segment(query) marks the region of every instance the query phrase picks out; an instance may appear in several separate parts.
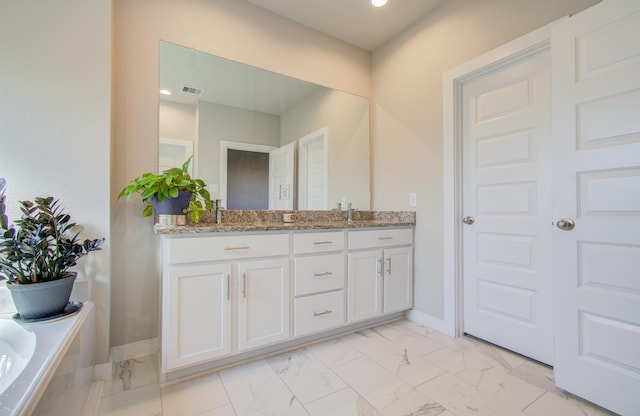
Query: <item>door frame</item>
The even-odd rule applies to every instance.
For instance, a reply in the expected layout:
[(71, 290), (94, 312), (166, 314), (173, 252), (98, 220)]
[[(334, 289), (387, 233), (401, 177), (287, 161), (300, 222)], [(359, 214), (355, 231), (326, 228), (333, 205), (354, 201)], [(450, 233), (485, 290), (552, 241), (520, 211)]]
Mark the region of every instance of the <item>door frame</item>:
[(462, 231), (461, 220), (462, 210), (462, 87), (465, 82), (484, 75), (502, 67), (525, 59), (533, 55), (550, 48), (551, 28), (565, 17), (540, 28), (493, 50), (447, 71), (443, 75), (443, 203), (444, 213), (443, 230), (443, 280), (444, 309), (442, 320), (432, 319), (424, 323), (451, 336), (460, 336), (464, 335), (463, 316)]
[(324, 174), (325, 184), (324, 194), (325, 204), (325, 209), (328, 209), (328, 158), (328, 127), (324, 127), (305, 135), (297, 140), (298, 144), (297, 178), (298, 186), (298, 210), (303, 210), (307, 209), (308, 191), (308, 149), (307, 145), (314, 140), (321, 138), (323, 142), (323, 151), (325, 159), (325, 170)]
[(223, 203), (226, 207), (227, 199), (227, 154), (229, 149), (234, 150), (248, 151), (252, 152), (267, 153), (277, 148), (276, 146), (250, 143), (220, 140), (220, 163), (219, 186), (219, 198), (223, 200)]

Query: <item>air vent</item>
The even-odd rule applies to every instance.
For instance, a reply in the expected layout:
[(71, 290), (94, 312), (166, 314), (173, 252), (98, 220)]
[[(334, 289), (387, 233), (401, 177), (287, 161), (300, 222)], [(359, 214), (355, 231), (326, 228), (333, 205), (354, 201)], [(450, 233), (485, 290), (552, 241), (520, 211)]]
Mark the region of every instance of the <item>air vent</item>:
[(181, 89), (182, 92), (195, 95), (202, 96), (205, 90), (198, 88), (186, 86), (182, 86)]

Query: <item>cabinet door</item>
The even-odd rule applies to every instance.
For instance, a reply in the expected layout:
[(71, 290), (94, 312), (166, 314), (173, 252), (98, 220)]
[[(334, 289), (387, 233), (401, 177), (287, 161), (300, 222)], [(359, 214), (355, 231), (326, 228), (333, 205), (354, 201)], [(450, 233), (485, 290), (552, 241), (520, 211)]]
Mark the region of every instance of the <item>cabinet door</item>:
[(271, 260), (243, 262), (238, 264), (238, 352), (289, 338), (289, 317), (290, 303), (288, 258)]
[(166, 349), (166, 365), (169, 370), (197, 363), (231, 353), (230, 330), (230, 280), (231, 264), (181, 267), (172, 267), (168, 272), (169, 287), (166, 312), (168, 324), (165, 341)]
[(353, 322), (378, 316), (382, 313), (382, 250), (372, 250), (363, 252), (349, 253), (348, 258), (348, 321)]
[(413, 296), (412, 273), (413, 258), (412, 253), (413, 251), (411, 247), (402, 247), (384, 250), (384, 312), (387, 313), (410, 309), (412, 305)]

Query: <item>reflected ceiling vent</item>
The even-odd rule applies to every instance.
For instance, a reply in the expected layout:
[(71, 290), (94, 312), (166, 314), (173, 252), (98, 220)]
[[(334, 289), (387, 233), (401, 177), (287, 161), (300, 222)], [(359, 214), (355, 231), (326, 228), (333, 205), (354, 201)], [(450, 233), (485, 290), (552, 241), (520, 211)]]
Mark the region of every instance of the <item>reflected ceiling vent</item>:
[(186, 86), (182, 86), (180, 90), (184, 93), (196, 95), (201, 96), (203, 95), (204, 91), (203, 89), (192, 87)]

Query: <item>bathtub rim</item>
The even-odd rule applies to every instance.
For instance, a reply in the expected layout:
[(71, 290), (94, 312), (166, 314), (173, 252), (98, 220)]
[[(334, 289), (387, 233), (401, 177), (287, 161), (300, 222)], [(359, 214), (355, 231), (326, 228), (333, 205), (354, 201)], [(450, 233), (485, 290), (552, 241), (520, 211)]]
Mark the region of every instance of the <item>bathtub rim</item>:
[[(14, 382), (14, 386), (19, 382), (29, 383), (28, 388), (23, 388), (19, 398), (15, 387), (10, 387), (0, 395), (0, 400), (3, 406), (9, 405), (12, 409), (8, 415), (29, 415), (34, 411), (49, 383), (53, 377), (80, 329), (94, 308), (94, 303), (90, 301), (84, 301), (81, 309), (76, 313), (58, 320), (49, 322), (25, 323), (18, 324), (33, 330), (36, 336), (36, 358), (26, 366), (21, 375)], [(1, 314), (0, 319), (12, 319), (12, 314)], [(42, 343), (47, 351), (37, 349)], [(4, 416), (3, 410), (0, 408), (0, 414)], [(25, 381), (28, 377), (31, 381)]]

